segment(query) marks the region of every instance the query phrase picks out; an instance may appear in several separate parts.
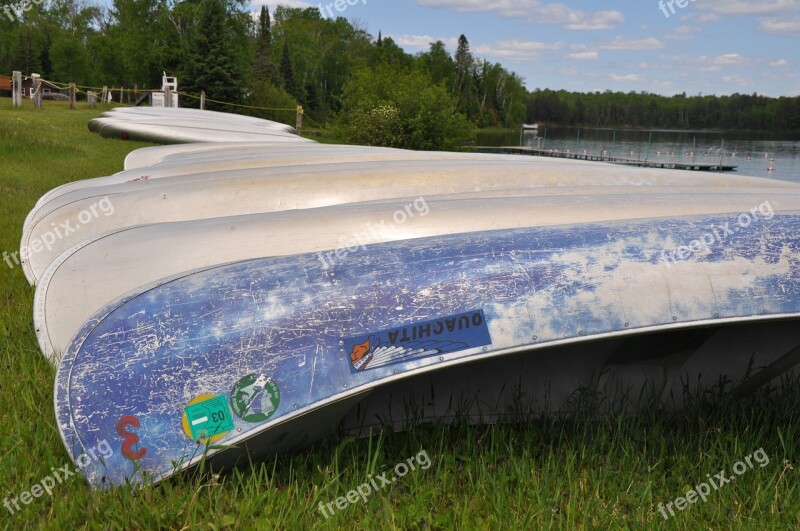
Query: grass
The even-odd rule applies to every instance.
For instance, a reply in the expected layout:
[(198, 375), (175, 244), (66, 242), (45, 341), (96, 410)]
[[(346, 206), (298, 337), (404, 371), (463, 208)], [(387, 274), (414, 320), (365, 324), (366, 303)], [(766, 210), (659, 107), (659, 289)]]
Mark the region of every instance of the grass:
[[(501, 426), (416, 426), (404, 433), (383, 432), (369, 439), (356, 439), (339, 433), (295, 455), (254, 464), (222, 476), (186, 475), (135, 491), (123, 487), (109, 492), (94, 491), (74, 476), (12, 515), (0, 506), (0, 524), (3, 528), (102, 529), (304, 529), (308, 528), (531, 529), (661, 528), (672, 529), (787, 529), (800, 527), (799, 386), (794, 385), (779, 397), (761, 395), (750, 400), (703, 402), (676, 414), (652, 409), (638, 415), (579, 410), (569, 416), (542, 418)], [(19, 269), (0, 264), (0, 355), (4, 370), (0, 371), (0, 499), (12, 499), (69, 462), (55, 424), (52, 401), (54, 371), (38, 351), (31, 319), (32, 292)], [(120, 171), (125, 154), (145, 144), (103, 139), (87, 131), (86, 122), (101, 111), (70, 111), (61, 103), (46, 102), (43, 111), (11, 109), (9, 100), (0, 100), (0, 200), (3, 214), (0, 231), (0, 252), (17, 250), (23, 219), (40, 195), (61, 183)], [(416, 471), (326, 519), (318, 510), (320, 501), (325, 505), (424, 449), (430, 459), (430, 468)], [(734, 464), (762, 447), (770, 464), (753, 468), (699, 502), (665, 521), (658, 509), (722, 470), (731, 476)]]

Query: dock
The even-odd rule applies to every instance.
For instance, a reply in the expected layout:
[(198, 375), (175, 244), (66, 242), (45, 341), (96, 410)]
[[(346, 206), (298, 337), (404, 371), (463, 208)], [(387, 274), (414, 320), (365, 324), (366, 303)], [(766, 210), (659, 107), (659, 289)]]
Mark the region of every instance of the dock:
[(478, 153), (507, 154), (535, 156), (602, 162), (639, 167), (696, 171), (717, 172), (729, 172), (736, 171), (739, 166), (709, 163), (683, 162), (674, 162), (618, 157), (608, 155), (540, 149), (541, 148), (511, 146), (501, 147), (477, 146), (471, 149)]

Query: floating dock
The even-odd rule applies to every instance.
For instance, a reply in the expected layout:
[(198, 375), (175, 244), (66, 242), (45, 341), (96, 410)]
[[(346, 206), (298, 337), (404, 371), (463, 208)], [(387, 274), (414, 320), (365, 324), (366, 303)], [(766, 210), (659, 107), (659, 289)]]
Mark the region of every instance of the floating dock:
[(508, 154), (550, 157), (568, 159), (605, 162), (622, 165), (653, 168), (716, 172), (729, 172), (736, 171), (739, 166), (708, 163), (657, 161), (653, 160), (617, 157), (607, 155), (549, 150), (530, 147), (519, 147), (515, 146), (501, 147), (477, 146), (472, 149), (479, 153)]

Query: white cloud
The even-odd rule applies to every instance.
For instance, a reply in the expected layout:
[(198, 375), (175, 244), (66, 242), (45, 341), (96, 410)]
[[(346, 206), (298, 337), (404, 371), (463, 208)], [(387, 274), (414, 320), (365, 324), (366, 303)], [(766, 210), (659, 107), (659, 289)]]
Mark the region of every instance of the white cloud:
[(599, 59), (599, 52), (595, 51), (585, 51), (583, 52), (573, 52), (568, 54), (568, 57), (574, 60), (578, 60), (585, 61), (595, 60)]
[(473, 54), (477, 56), (488, 56), (508, 59), (520, 61), (527, 61), (534, 60), (540, 57), (542, 51), (553, 50), (557, 50), (562, 46), (561, 43), (546, 43), (535, 41), (505, 40), (494, 43), (479, 45), (472, 48)]
[(742, 87), (747, 86), (751, 83), (744, 78), (740, 76), (733, 75), (723, 76), (723, 81), (726, 83)]
[(610, 74), (610, 78), (615, 81), (630, 82), (635, 82), (641, 80), (641, 76), (637, 74), (628, 74), (624, 75)]
[(680, 20), (685, 22), (687, 21), (696, 20), (701, 23), (711, 23), (719, 21), (722, 17), (715, 13), (703, 13), (691, 12), (681, 17)]
[(397, 45), (407, 47), (428, 49), (431, 43), (442, 41), (447, 46), (454, 50), (457, 46), (458, 40), (457, 38), (436, 38), (426, 35), (407, 35), (389, 35)]
[(625, 20), (623, 14), (615, 10), (590, 12), (574, 9), (562, 3), (544, 3), (539, 0), (500, 0), (493, 2), (487, 2), (483, 0), (416, 0), (419, 5), (430, 7), (448, 8), (461, 12), (494, 12), (506, 18), (520, 18), (536, 24), (555, 24), (570, 30), (601, 30), (612, 29)]
[(800, 36), (800, 17), (793, 17), (795, 18), (779, 19), (771, 19), (761, 20), (759, 24), (758, 29), (764, 33), (788, 36)]
[(789, 65), (788, 61), (784, 59), (782, 59), (769, 63), (769, 66), (774, 67), (785, 67)]
[(697, 3), (696, 6), (701, 9), (704, 9), (716, 14), (726, 16), (760, 16), (793, 13), (800, 11), (800, 0), (714, 0), (713, 2)]
[(724, 68), (740, 67), (752, 65), (754, 60), (736, 53), (731, 53), (718, 56), (709, 56), (705, 55), (697, 56), (690, 56), (680, 55), (665, 57), (660, 68), (669, 70), (674, 69), (684, 70), (688, 69), (694, 72), (718, 72)]
[(726, 54), (716, 57), (713, 61), (714, 64), (723, 66), (736, 65), (741, 65), (746, 62), (746, 59), (740, 55), (736, 53), (729, 53), (731, 54)]
[(258, 6), (260, 11), (260, 5), (267, 5), (271, 14), (275, 11), (276, 7), (281, 6), (292, 8), (299, 8), (303, 9), (311, 7), (317, 7), (317, 4), (313, 4), (300, 0), (280, 0), (276, 2), (270, 1), (261, 1), (255, 0), (250, 3), (254, 6)]
[[(497, 41), (499, 42), (477, 45), (471, 42), (471, 51), (476, 58), (485, 57), (490, 57), (515, 61), (530, 61), (538, 59), (543, 51), (557, 50), (562, 47), (562, 43), (547, 43), (536, 41), (510, 40)], [(444, 38), (437, 38), (427, 35), (389, 35), (400, 46), (415, 48), (428, 49), (431, 43), (441, 41), (451, 50), (456, 50), (458, 43), (458, 39), (454, 37)]]
[(691, 40), (694, 34), (702, 30), (701, 28), (687, 25), (683, 25), (677, 27), (669, 33), (665, 34), (664, 38), (670, 40)]
[(609, 42), (602, 43), (597, 46), (599, 49), (612, 50), (650, 50), (663, 48), (663, 43), (654, 37), (642, 38), (632, 38), (617, 36), (616, 38)]

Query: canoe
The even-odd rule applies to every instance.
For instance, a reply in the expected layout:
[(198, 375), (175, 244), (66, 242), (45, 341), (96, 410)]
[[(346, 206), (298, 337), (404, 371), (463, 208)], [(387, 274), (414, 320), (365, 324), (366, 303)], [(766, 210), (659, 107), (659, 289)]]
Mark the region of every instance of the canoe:
[(244, 169), (139, 181), (77, 190), (54, 198), (32, 215), (23, 233), (20, 245), (23, 271), (31, 284), (35, 284), (48, 265), (65, 250), (83, 240), (105, 232), (135, 225), (328, 206), (353, 202), (454, 193), (553, 187), (577, 187), (594, 188), (595, 193), (606, 193), (601, 189), (614, 186), (635, 185), (645, 188), (655, 186), (718, 186), (722, 189), (751, 184), (768, 189), (789, 189), (797, 186), (792, 183), (753, 178), (710, 175), (699, 176), (690, 172), (674, 172), (616, 167), (600, 163), (552, 160), (536, 161), (514, 158), (503, 160), (489, 157), (482, 159), (382, 162), (361, 162)]
[(223, 135), (226, 141), (237, 142), (252, 142), (257, 141), (268, 142), (313, 143), (313, 141), (286, 132), (278, 129), (253, 127), (246, 125), (238, 126), (234, 124), (219, 124), (215, 126), (190, 120), (172, 121), (165, 123), (161, 120), (147, 120), (141, 119), (135, 122), (131, 120), (123, 120), (116, 118), (97, 118), (90, 121), (90, 129), (107, 138), (115, 138), (167, 144), (178, 143), (209, 142), (219, 141)]
[(101, 114), (101, 117), (113, 117), (132, 120), (145, 117), (155, 117), (164, 119), (187, 118), (193, 118), (216, 123), (227, 123), (250, 124), (277, 129), (296, 134), (295, 128), (289, 125), (269, 120), (231, 113), (187, 108), (132, 107), (117, 107)]
[(114, 175), (72, 182), (58, 187), (44, 195), (37, 203), (26, 221), (26, 225), (36, 215), (36, 211), (53, 199), (66, 193), (86, 188), (144, 180), (150, 180), (183, 175), (195, 175), (237, 170), (327, 163), (417, 160), (514, 160), (510, 157), (493, 158), (494, 155), (422, 152), (384, 148), (354, 147), (331, 145), (306, 145), (288, 146), (281, 144), (242, 144), (234, 144), (215, 149), (200, 150), (163, 155), (156, 164), (145, 168), (135, 168), (119, 172)]
[[(753, 367), (723, 367), (722, 372), (756, 375), (734, 383), (742, 390), (772, 379), (800, 353), (797, 320), (800, 315), (800, 212), (775, 212), (757, 206), (738, 215), (708, 214), (470, 232), (373, 244), (331, 267), (323, 267), (316, 253), (256, 259), (184, 273), (139, 288), (94, 313), (73, 339), (58, 368), (55, 397), (58, 428), (73, 461), (105, 439), (118, 451), (102, 463), (90, 462), (83, 470), (93, 487), (162, 480), (209, 457), (212, 466), (221, 466), (309, 444), (348, 419), (353, 425), (376, 424), (375, 411), (396, 411), (401, 404), (423, 419), (453, 418), (458, 400), (465, 400), (467, 412), (508, 413), (518, 389), (541, 406), (549, 401), (547, 387), (530, 386), (523, 380), (541, 367), (562, 377), (555, 385), (560, 397), (599, 368), (606, 379), (593, 385), (613, 388), (625, 383), (625, 365), (654, 375), (661, 366), (662, 376), (656, 396), (670, 388), (664, 374), (691, 364), (692, 354), (700, 354), (699, 367), (716, 357), (726, 362), (755, 361)], [(762, 338), (776, 336), (769, 342), (738, 342), (736, 327)], [(430, 403), (412, 402), (426, 381), (432, 381), (428, 394), (437, 393)]]
[(318, 252), (321, 261), (333, 265), (370, 244), (407, 239), (480, 231), (607, 221), (615, 221), (707, 214), (730, 214), (732, 218), (758, 205), (769, 205), (769, 212), (800, 211), (800, 188), (767, 193), (755, 188), (738, 188), (725, 193), (714, 188), (680, 187), (649, 189), (644, 193), (631, 186), (596, 195), (580, 194), (581, 190), (529, 189), (418, 197), (311, 209), (136, 226), (105, 233), (79, 243), (54, 260), (41, 276), (34, 298), (34, 326), (41, 350), (51, 362), (56, 364), (83, 323), (108, 303), (143, 285), (187, 271), (248, 259)]

